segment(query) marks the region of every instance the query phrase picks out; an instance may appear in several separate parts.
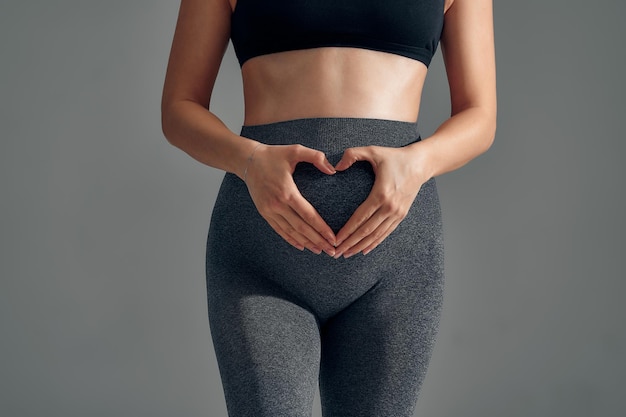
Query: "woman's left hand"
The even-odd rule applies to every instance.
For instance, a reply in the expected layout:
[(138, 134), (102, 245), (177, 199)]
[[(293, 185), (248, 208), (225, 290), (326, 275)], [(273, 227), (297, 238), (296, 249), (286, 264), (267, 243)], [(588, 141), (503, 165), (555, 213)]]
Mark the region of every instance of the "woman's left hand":
[(357, 161), (368, 161), (372, 165), (375, 175), (375, 181), (368, 197), (356, 210), (337, 235), (336, 259), (343, 255), (346, 258), (360, 252), (366, 254), (370, 252), (392, 233), (407, 214), (423, 183), (428, 180), (425, 168), (425, 154), (419, 151), (419, 141), (406, 147), (398, 148), (371, 146), (350, 148), (346, 149), (341, 159), (335, 167), (336, 171), (344, 171)]

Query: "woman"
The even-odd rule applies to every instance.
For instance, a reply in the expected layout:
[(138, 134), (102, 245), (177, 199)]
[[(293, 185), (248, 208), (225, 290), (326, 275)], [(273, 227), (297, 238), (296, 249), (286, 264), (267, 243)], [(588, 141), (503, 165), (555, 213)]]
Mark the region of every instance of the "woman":
[[(488, 149), (495, 136), (496, 100), (492, 5), (490, 0), (306, 0), (182, 0), (163, 91), (162, 127), (168, 141), (202, 163), (226, 171), (213, 212), (208, 236), (206, 266), (210, 327), (230, 416), (309, 416), (318, 383), (324, 416), (412, 416), (438, 330), (443, 294), (443, 248), (441, 215), (434, 177), (458, 168)], [(244, 124), (239, 135), (231, 131), (208, 109), (216, 76), (230, 37), (241, 67), (245, 101)], [(451, 116), (431, 136), (421, 139), (417, 127), (420, 98), (429, 63), (440, 42), (451, 92)]]

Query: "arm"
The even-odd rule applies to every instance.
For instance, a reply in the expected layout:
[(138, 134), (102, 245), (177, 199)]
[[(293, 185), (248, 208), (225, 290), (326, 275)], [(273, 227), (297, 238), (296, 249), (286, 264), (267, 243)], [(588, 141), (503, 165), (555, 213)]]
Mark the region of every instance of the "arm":
[(319, 254), (322, 250), (334, 255), (335, 236), (331, 229), (312, 206), (300, 193), (292, 178), (296, 164), (302, 161), (310, 162), (327, 174), (333, 174), (335, 170), (322, 152), (296, 145), (271, 146), (237, 135), (228, 129), (223, 122), (208, 110), (214, 85), (230, 36), (230, 21), (232, 10), (228, 0), (181, 0), (180, 8), (165, 79), (161, 105), (161, 117), (163, 134), (170, 143), (184, 151), (199, 162), (237, 175), (245, 181), (256, 208), (276, 232), (293, 246), (301, 250), (307, 248)]
[(182, 150), (201, 163), (243, 176), (247, 157), (256, 145), (255, 141), (240, 137), (228, 129), (221, 120), (208, 110), (212, 92), (219, 68), (229, 41), (231, 8), (227, 0), (182, 0), (166, 73), (161, 104), (161, 114), (162, 130), (168, 142)]
[(337, 235), (336, 257), (343, 256), (348, 257), (360, 252), (367, 254), (387, 237), (407, 214), (422, 184), (431, 178), (459, 168), (487, 150), (494, 141), (496, 126), (496, 105), (495, 52), (493, 28), (492, 0), (455, 0), (446, 12), (444, 30), (441, 41), (442, 50), (450, 87), (452, 115), (429, 137), (403, 148), (367, 147), (347, 149), (336, 168), (339, 172), (346, 169), (359, 159), (371, 162), (377, 179), (369, 196)]
[(441, 41), (442, 51), (450, 88), (451, 106), (451, 117), (447, 120), (429, 137), (414, 146), (420, 149), (426, 171), (426, 178), (434, 177), (459, 168), (489, 149), (495, 137), (497, 108), (496, 99), (496, 76), (492, 5), (492, 0), (455, 0), (446, 13), (444, 30)]

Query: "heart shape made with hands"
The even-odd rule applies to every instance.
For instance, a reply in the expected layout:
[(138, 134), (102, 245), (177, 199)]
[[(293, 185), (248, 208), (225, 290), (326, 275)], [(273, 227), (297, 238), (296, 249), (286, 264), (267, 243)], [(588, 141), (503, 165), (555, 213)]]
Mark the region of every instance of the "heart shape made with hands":
[(311, 164), (307, 163), (298, 164), (293, 174), (293, 179), (301, 194), (318, 212), (322, 218), (331, 228), (335, 234), (343, 227), (362, 202), (366, 199), (372, 188), (376, 176), (371, 165), (368, 161), (358, 161), (344, 171), (338, 171), (332, 175), (324, 173)]

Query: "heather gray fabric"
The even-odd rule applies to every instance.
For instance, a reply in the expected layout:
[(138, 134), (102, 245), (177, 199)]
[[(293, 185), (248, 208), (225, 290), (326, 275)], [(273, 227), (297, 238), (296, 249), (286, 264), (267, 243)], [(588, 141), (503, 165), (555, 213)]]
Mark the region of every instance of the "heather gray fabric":
[[(210, 326), (230, 417), (287, 417), (310, 416), (318, 381), (324, 417), (354, 416), (412, 416), (435, 341), (442, 307), (444, 274), (442, 219), (435, 181), (433, 177), (422, 186), (408, 215), (393, 233), (370, 254), (338, 259), (295, 249), (281, 238), (258, 213), (242, 180), (228, 172), (224, 177), (213, 212), (207, 241), (206, 262), (208, 307)], [(314, 118), (243, 127), (240, 135), (270, 144), (299, 143), (325, 152), (334, 165), (346, 147), (372, 145), (399, 147), (420, 140), (416, 123), (374, 119), (342, 118)], [(368, 162), (359, 162), (344, 172), (329, 176), (307, 163), (297, 165), (294, 179), (300, 190), (336, 232), (369, 193), (374, 180), (373, 170)]]

